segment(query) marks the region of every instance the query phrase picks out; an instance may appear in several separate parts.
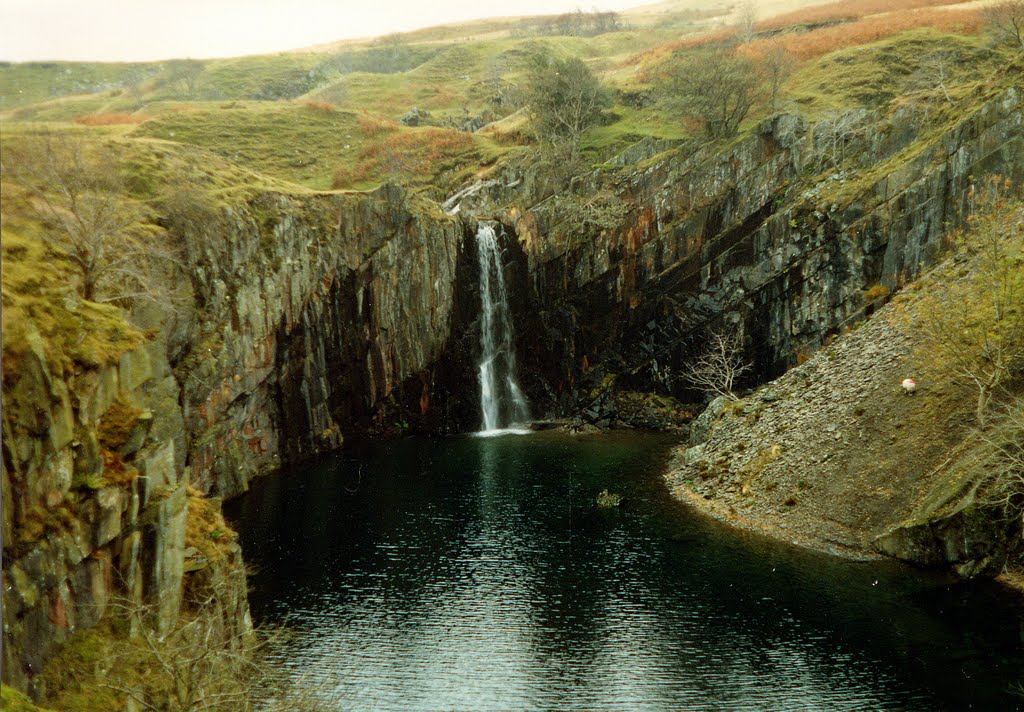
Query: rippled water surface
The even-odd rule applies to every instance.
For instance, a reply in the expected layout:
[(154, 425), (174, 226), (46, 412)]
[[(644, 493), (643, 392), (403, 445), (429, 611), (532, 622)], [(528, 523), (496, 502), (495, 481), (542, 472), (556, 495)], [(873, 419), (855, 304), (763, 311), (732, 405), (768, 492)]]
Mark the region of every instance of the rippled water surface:
[[(1024, 638), (1019, 607), (992, 585), (949, 587), (900, 566), (841, 562), (733, 533), (695, 517), (669, 497), (658, 474), (670, 441), (652, 436), (570, 438), (553, 433), (483, 438), (411, 439), (347, 451), (315, 466), (259, 481), (229, 512), (241, 530), (246, 559), (257, 567), (251, 605), (258, 621), (282, 623), (297, 633), (274, 657), (337, 709), (567, 709), (850, 710), (1015, 709), (1024, 701), (1007, 692), (1024, 674)], [(624, 496), (621, 508), (603, 512), (595, 506), (596, 495), (605, 488)]]

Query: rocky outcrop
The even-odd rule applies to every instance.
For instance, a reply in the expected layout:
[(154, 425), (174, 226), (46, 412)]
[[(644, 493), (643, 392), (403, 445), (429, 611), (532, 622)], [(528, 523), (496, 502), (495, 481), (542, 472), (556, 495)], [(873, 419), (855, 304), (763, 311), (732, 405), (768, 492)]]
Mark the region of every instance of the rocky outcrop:
[(457, 309), (456, 265), (463, 242), (463, 226), (430, 204), (391, 185), (369, 194), (289, 195), (262, 192), (220, 213), (221, 224), (214, 238), (200, 230), (189, 234), (197, 300), (202, 306), (200, 336), (179, 367), (194, 484), (203, 490), (230, 497), (246, 489), (248, 477), (278, 467), (284, 458), (294, 460), (339, 447), (345, 434), (388, 426), (386, 410), (402, 421), (410, 411), (427, 415), (439, 384), (435, 366), (448, 345)]
[[(5, 381), (3, 426), (4, 556), (3, 587), (4, 633), (3, 680), (22, 690), (29, 689), (48, 659), (76, 630), (90, 627), (110, 611), (111, 601), (152, 608), (152, 628), (164, 633), (177, 623), (187, 577), (183, 565), (186, 526), (185, 489), (189, 474), (184, 453), (166, 433), (182, 431), (182, 415), (176, 401), (177, 390), (160, 338), (123, 352), (117, 362), (97, 368), (55, 373), (38, 336), (30, 330), (31, 349), (21, 358), (14, 382)], [(228, 566), (243, 575), (232, 595), (245, 597), (244, 572), (240, 557)], [(247, 621), (247, 606), (233, 612)]]
[(1002, 572), (1012, 548), (1019, 542), (1020, 530), (990, 503), (986, 503), (978, 491), (981, 484), (975, 460), (977, 453), (968, 448), (961, 448), (964, 453), (953, 464), (943, 468), (943, 475), (935, 481), (905, 519), (893, 525), (875, 538), (874, 545), (877, 550), (889, 556), (922, 566), (951, 568), (962, 578), (997, 575)]
[(618, 167), (574, 181), (568, 190), (578, 196), (609, 188), (631, 206), (627, 223), (581, 240), (561, 220), (560, 202), (537, 182), (517, 175), (479, 194), (480, 209), (501, 210), (500, 200), (512, 201), (503, 218), (517, 236), (529, 277), (525, 333), (545, 335), (541, 346), (524, 342), (527, 369), (544, 375), (530, 390), (535, 399), (549, 397), (544, 388), (570, 387), (583, 372), (582, 364), (618, 360), (632, 388), (680, 391), (681, 381), (665, 371), (665, 364), (685, 363), (709, 326), (738, 323), (756, 367), (756, 381), (779, 375), (802, 355), (814, 352), (844, 325), (863, 317), (876, 307), (863, 293), (874, 284), (893, 291), (934, 261), (946, 231), (963, 220), (972, 183), (991, 173), (1019, 179), (1024, 173), (1024, 87), (1000, 90), (972, 106), (957, 123), (924, 134), (910, 111), (858, 114), (859, 135), (846, 149), (853, 159), (833, 165), (821, 129), (796, 116), (780, 115), (764, 122), (747, 137), (726, 147), (682, 145), (629, 167)]
[[(465, 311), (459, 308), (456, 276), (465, 227), (433, 206), (390, 186), (370, 194), (294, 195), (255, 192), (221, 207), (185, 234), (195, 308), (183, 309), (103, 367), (76, 366), (55, 374), (43, 339), (28, 327), (28, 350), (4, 385), (3, 491), (4, 501), (4, 681), (25, 691), (53, 653), (78, 629), (95, 625), (116, 596), (151, 610), (150, 625), (161, 636), (177, 625), (186, 589), (214, 589), (222, 626), (238, 632), (249, 625), (241, 551), (211, 559), (187, 543), (192, 499), (204, 493), (231, 496), (245, 490), (250, 477), (296, 459), (338, 447), (347, 433), (369, 431), (385, 417), (442, 412), (450, 392), (467, 390), (447, 381), (466, 377), (456, 359), (441, 360)], [(439, 430), (445, 418), (436, 416), (428, 425)]]
[[(971, 394), (927, 372), (922, 372), (911, 356), (915, 344), (908, 326), (916, 297), (901, 296), (863, 325), (846, 334), (802, 364), (736, 403), (717, 401), (700, 416), (701, 432), (674, 453), (666, 478), (675, 495), (716, 518), (810, 548), (853, 558), (891, 556), (917, 565), (945, 569), (963, 578), (999, 574), (1020, 533), (1015, 527), (975, 495), (989, 470), (978, 466), (979, 442), (971, 427)], [(918, 380), (918, 390), (908, 396), (899, 384), (912, 372)]]

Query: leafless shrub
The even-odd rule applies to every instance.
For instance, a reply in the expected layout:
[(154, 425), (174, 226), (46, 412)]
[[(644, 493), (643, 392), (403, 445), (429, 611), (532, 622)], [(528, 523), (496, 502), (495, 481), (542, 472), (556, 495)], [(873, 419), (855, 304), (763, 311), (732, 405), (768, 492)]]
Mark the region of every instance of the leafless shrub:
[(97, 681), (98, 685), (131, 700), (138, 709), (156, 712), (190, 712), (198, 710), (250, 711), (255, 705), (262, 708), (311, 712), (326, 709), (316, 684), (296, 684), (267, 654), (285, 642), (290, 634), (285, 630), (266, 627), (255, 629), (232, 608), (232, 597), (226, 579), (219, 585), (206, 585), (188, 595), (178, 622), (170, 631), (160, 636), (152, 622), (157, 610), (128, 597), (119, 597), (108, 603), (108, 613), (118, 621), (120, 633), (109, 644), (109, 658), (103, 661), (104, 674)]
[(997, 43), (1009, 45), (1020, 51), (1024, 51), (1024, 0), (1011, 0), (985, 8), (984, 15), (987, 27)]
[(1001, 413), (995, 426), (983, 434), (983, 439), (990, 450), (990, 454), (984, 464), (988, 476), (982, 487), (982, 502), (1000, 508), (1009, 518), (1024, 517), (1024, 398), (1019, 398)]
[(814, 138), (818, 156), (818, 170), (822, 170), (828, 167), (837, 167), (845, 161), (851, 145), (862, 136), (866, 128), (863, 120), (865, 115), (863, 109), (844, 112), (831, 112), (825, 115), (814, 127)]
[(736, 381), (751, 368), (751, 364), (743, 360), (743, 345), (738, 332), (721, 330), (711, 333), (704, 350), (696, 359), (686, 365), (683, 370), (683, 377), (694, 386), (712, 395), (725, 397), (730, 400), (738, 400), (733, 391)]
[(757, 21), (757, 9), (753, 0), (746, 0), (739, 6), (738, 17), (738, 36), (741, 42), (749, 42), (755, 37), (755, 28)]
[(90, 146), (78, 135), (45, 133), (27, 138), (4, 153), (3, 175), (23, 190), (23, 204), (43, 225), (42, 239), (55, 255), (68, 260), (79, 274), (78, 292), (83, 299), (104, 302), (129, 302), (144, 298), (164, 305), (172, 302), (170, 285), (173, 280), (167, 273), (180, 265), (177, 247), (151, 223), (152, 216), (147, 206), (129, 197), (116, 161), (106, 147)]
[(686, 54), (672, 64), (667, 89), (669, 100), (677, 109), (699, 121), (707, 135), (712, 138), (730, 137), (736, 134), (741, 123), (754, 105), (761, 99), (763, 86), (758, 77), (756, 65), (751, 59), (737, 55), (732, 48), (715, 47)]
[(932, 109), (943, 104), (951, 105), (955, 102), (949, 92), (949, 83), (955, 79), (954, 70), (958, 60), (955, 54), (945, 51), (937, 51), (924, 56), (921, 60), (917, 69), (908, 79), (906, 87), (911, 94), (908, 98), (910, 102), (920, 108), (923, 113), (923, 123), (927, 123)]
[(767, 90), (769, 105), (773, 111), (777, 109), (782, 86), (790, 76), (796, 67), (796, 58), (780, 43), (772, 43), (758, 58), (758, 71)]
[(977, 395), (975, 409), (977, 425), (985, 429), (992, 400), (1015, 375), (1024, 369), (1024, 221), (1019, 200), (1009, 197), (1010, 183), (994, 177), (985, 188), (972, 194), (970, 201), (976, 207), (965, 228), (954, 235), (953, 241), (965, 266), (959, 274), (954, 273), (937, 285), (934, 293), (923, 301), (923, 315), (915, 325), (922, 344), (915, 355), (922, 365), (942, 377), (973, 388)]

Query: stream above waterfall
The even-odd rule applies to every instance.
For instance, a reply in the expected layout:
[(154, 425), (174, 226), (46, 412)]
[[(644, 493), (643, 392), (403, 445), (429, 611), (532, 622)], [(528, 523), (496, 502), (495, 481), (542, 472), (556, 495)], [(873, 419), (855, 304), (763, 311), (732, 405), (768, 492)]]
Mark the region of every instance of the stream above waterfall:
[[(301, 685), (336, 709), (785, 709), (856, 710), (1012, 709), (1022, 701), (1008, 692), (1024, 668), (1020, 605), (992, 582), (947, 587), (943, 581), (894, 563), (854, 563), (810, 553), (733, 531), (699, 517), (672, 499), (659, 476), (671, 439), (633, 434), (578, 436), (544, 432), (523, 436), (402, 440), (351, 448), (315, 464), (257, 481), (249, 493), (228, 505), (228, 514), (238, 526), (247, 561), (253, 564), (251, 603), (256, 622), (278, 624), (294, 631), (271, 655)], [(596, 496), (604, 489), (623, 496), (620, 507), (599, 508)]]

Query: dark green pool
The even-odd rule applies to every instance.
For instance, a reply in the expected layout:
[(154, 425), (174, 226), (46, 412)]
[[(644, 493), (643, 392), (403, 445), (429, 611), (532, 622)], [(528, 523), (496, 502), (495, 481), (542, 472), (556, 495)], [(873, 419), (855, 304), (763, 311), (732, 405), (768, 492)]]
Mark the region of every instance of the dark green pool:
[[(948, 586), (902, 566), (841, 562), (731, 532), (694, 516), (670, 498), (659, 475), (670, 441), (649, 435), (574, 437), (541, 433), (487, 438), (410, 439), (346, 451), (312, 467), (261, 480), (228, 510), (240, 529), (246, 559), (256, 567), (252, 604), (256, 620), (284, 624), (298, 632), (274, 658), (337, 709), (544, 709), (857, 710), (1012, 709), (1024, 704), (1010, 689), (1024, 677), (1024, 635), (1020, 608), (994, 585)], [(606, 488), (625, 497), (619, 509), (598, 510), (595, 496)]]

